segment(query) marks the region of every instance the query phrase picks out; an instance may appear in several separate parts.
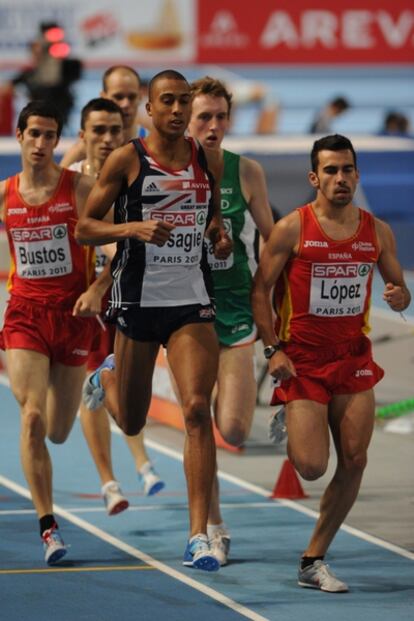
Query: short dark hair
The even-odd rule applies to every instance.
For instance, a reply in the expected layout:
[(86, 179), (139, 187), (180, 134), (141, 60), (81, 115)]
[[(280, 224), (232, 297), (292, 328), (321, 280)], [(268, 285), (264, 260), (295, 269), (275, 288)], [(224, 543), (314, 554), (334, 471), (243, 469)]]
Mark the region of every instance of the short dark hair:
[(33, 116), (37, 116), (45, 118), (51, 118), (55, 120), (57, 124), (57, 136), (60, 137), (63, 125), (63, 119), (62, 115), (56, 106), (51, 102), (43, 100), (33, 100), (26, 105), (20, 112), (17, 122), (17, 127), (22, 134), (27, 126), (29, 117)]
[(84, 130), (86, 123), (91, 112), (98, 111), (104, 111), (110, 113), (119, 113), (122, 119), (122, 111), (118, 105), (110, 99), (100, 97), (92, 99), (82, 108), (81, 115), (81, 129)]
[(349, 102), (346, 98), (342, 96), (337, 96), (339, 97), (335, 97), (331, 102), (331, 106), (332, 105), (337, 109), (341, 111), (341, 112), (346, 110), (351, 107)]
[(158, 73), (150, 80), (148, 89), (149, 89), (148, 97), (150, 102), (152, 98), (152, 93), (154, 86), (159, 80), (164, 79), (169, 79), (181, 81), (185, 82), (190, 88), (190, 86), (186, 78), (179, 72), (175, 70), (170, 69), (164, 70)]
[(191, 88), (192, 99), (201, 95), (209, 95), (213, 97), (223, 97), (226, 101), (228, 105), (228, 117), (230, 115), (232, 104), (232, 93), (229, 92), (223, 82), (217, 79), (211, 78), (209, 75), (192, 82), (190, 86)]
[(125, 65), (115, 65), (108, 68), (104, 73), (102, 77), (102, 90), (107, 93), (107, 83), (108, 79), (113, 72), (119, 71), (130, 72), (136, 79), (140, 88), (141, 84), (141, 79), (137, 71), (135, 71), (132, 67)]
[(355, 167), (357, 167), (357, 157), (353, 146), (350, 140), (346, 137), (339, 134), (334, 134), (323, 137), (315, 141), (310, 154), (312, 171), (317, 172), (319, 161), (319, 152), (324, 150), (333, 151), (349, 150), (352, 153)]

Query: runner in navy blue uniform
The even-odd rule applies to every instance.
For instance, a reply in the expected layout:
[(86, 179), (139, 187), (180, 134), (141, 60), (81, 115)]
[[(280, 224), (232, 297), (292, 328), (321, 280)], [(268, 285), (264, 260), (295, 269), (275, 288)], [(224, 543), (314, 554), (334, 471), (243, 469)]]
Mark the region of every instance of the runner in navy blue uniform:
[[(215, 466), (215, 449), (210, 412), (211, 393), (217, 376), (218, 344), (214, 328), (215, 311), (210, 298), (209, 270), (204, 253), (204, 238), (206, 230), (218, 257), (226, 257), (231, 249), (231, 243), (224, 230), (221, 219), (219, 185), (221, 165), (213, 152), (207, 157), (195, 141), (184, 136), (191, 114), (191, 96), (189, 84), (179, 72), (168, 70), (156, 75), (150, 82), (147, 110), (154, 126), (146, 140), (135, 140), (111, 154), (104, 165), (87, 203), (84, 217), (77, 228), (77, 239), (83, 243), (100, 244), (116, 241), (119, 245), (112, 265), (113, 285), (108, 316), (117, 326), (115, 349), (116, 369), (106, 362), (88, 381), (92, 397), (106, 393), (105, 404), (123, 431), (129, 435), (137, 434), (144, 427), (151, 397), (151, 386), (156, 357), (161, 344), (167, 348), (168, 360), (179, 390), (186, 427), (184, 465), (188, 488), (190, 516), (190, 535), (183, 564), (211, 571), (219, 569), (218, 560), (210, 550), (206, 533), (207, 518)], [(103, 221), (115, 200), (115, 223)]]

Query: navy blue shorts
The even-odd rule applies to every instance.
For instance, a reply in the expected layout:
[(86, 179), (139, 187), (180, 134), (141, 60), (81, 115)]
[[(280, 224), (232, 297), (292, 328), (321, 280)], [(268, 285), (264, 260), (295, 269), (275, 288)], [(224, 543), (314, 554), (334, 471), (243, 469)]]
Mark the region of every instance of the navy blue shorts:
[(166, 346), (171, 335), (184, 326), (193, 323), (214, 323), (216, 315), (215, 309), (212, 304), (207, 305), (195, 304), (182, 306), (166, 307), (141, 307), (137, 305), (133, 305), (119, 309), (108, 309), (105, 319), (111, 323), (115, 323), (118, 329), (129, 338), (143, 342), (156, 342)]

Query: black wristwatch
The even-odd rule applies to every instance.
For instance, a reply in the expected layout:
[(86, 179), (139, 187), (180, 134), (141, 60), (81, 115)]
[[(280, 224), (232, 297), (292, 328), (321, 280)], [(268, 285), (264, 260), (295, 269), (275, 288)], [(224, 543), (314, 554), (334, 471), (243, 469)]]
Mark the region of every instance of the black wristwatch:
[(270, 345), (265, 347), (263, 351), (265, 359), (270, 359), (274, 354), (282, 349), (281, 345), (280, 344), (276, 344), (274, 345)]

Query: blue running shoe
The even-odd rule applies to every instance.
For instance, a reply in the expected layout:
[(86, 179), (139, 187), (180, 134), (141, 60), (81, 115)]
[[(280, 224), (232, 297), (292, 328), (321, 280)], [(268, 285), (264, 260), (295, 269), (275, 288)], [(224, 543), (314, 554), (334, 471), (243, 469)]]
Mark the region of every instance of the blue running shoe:
[(55, 564), (65, 556), (67, 552), (67, 548), (64, 543), (58, 529), (54, 525), (53, 527), (43, 532), (42, 537), (46, 563), (50, 565)]
[(82, 398), (83, 402), (88, 409), (93, 411), (99, 408), (104, 401), (105, 393), (101, 385), (100, 378), (100, 374), (103, 369), (114, 370), (115, 366), (114, 354), (109, 354), (96, 370), (87, 376), (84, 382), (82, 390)]
[(138, 476), (143, 486), (145, 495), (150, 496), (154, 495), (161, 491), (165, 486), (165, 484), (158, 475), (150, 462), (146, 462), (142, 467), (138, 473)]
[(199, 534), (192, 538), (187, 544), (183, 560), (183, 565), (207, 571), (216, 571), (219, 569), (220, 565), (218, 560), (211, 551), (209, 545), (207, 535), (203, 534)]

